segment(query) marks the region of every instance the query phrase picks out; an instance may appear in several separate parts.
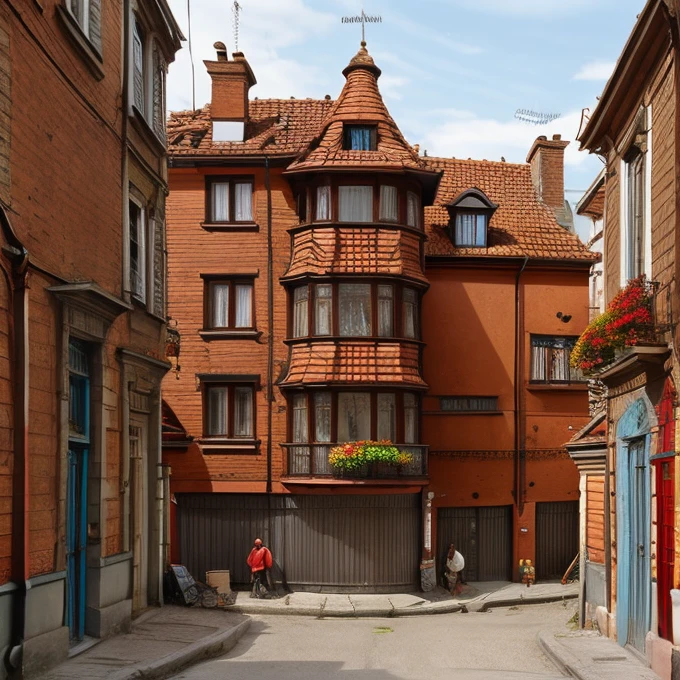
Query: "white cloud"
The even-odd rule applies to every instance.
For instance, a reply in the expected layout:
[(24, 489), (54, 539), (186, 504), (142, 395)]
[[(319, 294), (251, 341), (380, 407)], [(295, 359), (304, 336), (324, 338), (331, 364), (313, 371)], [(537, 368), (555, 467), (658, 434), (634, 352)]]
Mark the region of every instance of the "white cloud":
[(509, 162), (523, 163), (535, 139), (540, 135), (545, 135), (550, 139), (553, 134), (561, 134), (563, 139), (572, 141), (565, 151), (565, 166), (578, 167), (587, 160), (587, 154), (578, 151), (577, 135), (581, 119), (581, 111), (572, 111), (547, 125), (539, 126), (524, 123), (516, 119), (506, 120), (473, 117), (466, 112), (457, 111), (440, 125), (431, 127), (422, 139), (413, 139), (408, 141), (420, 143), (421, 149), (427, 149), (430, 156), (499, 160), (503, 157)]
[[(319, 96), (319, 90), (326, 77), (317, 66), (280, 57), (278, 50), (307, 40), (311, 36), (325, 35), (337, 21), (334, 15), (313, 9), (303, 0), (239, 0), (242, 7), (240, 26), (239, 49), (244, 52), (259, 82), (251, 91), (251, 96), (290, 97)], [(192, 40), (196, 86), (196, 106), (200, 107), (210, 100), (210, 80), (202, 61), (215, 59), (214, 42), (219, 41), (226, 43), (229, 53), (234, 51), (232, 4), (223, 0), (192, 0)], [(168, 111), (192, 107), (191, 64), (187, 42), (171, 66), (168, 81)], [(170, 6), (188, 39), (188, 29), (186, 0), (170, 0)]]
[(605, 81), (609, 79), (615, 67), (615, 62), (607, 61), (596, 61), (584, 65), (573, 77), (574, 80), (597, 81)]
[(379, 84), (381, 93), (385, 99), (401, 100), (403, 97), (403, 90), (411, 81), (407, 78), (389, 75), (383, 75), (380, 79)]

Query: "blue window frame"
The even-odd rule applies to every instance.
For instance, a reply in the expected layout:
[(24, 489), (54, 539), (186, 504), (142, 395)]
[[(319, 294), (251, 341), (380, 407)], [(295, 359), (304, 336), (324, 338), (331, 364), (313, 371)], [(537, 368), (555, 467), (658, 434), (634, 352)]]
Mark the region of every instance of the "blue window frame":
[(375, 126), (349, 125), (344, 126), (344, 146), (345, 150), (374, 151), (377, 147), (377, 132)]

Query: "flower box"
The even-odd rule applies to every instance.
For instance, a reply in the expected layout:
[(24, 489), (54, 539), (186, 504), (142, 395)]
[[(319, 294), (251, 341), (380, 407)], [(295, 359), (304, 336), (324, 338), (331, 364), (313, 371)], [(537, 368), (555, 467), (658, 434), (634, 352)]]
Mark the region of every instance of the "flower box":
[(346, 473), (353, 473), (359, 476), (370, 476), (376, 467), (393, 466), (402, 467), (413, 463), (413, 454), (403, 452), (390, 441), (367, 441), (349, 442), (333, 447), (329, 454), (329, 462), (335, 473), (342, 471)]

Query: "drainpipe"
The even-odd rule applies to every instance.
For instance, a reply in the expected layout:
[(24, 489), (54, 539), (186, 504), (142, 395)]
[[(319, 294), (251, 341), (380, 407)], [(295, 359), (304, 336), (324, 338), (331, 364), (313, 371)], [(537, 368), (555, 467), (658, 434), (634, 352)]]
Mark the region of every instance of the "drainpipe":
[(526, 453), (525, 448), (525, 425), (523, 403), (524, 389), (523, 385), (524, 373), (524, 350), (523, 333), (524, 329), (523, 310), (523, 298), (520, 287), (520, 279), (528, 262), (528, 256), (526, 256), (516, 276), (515, 287), (515, 341), (514, 372), (515, 392), (514, 396), (515, 438), (515, 501), (519, 516), (523, 514), (524, 504)]
[(3, 249), (10, 260), (12, 273), (11, 280), (4, 267), (0, 267), (8, 282), (8, 291), (10, 298), (10, 348), (14, 356), (10, 366), (13, 388), (14, 414), (14, 451), (12, 485), (12, 536), (11, 577), (17, 588), (12, 605), (11, 636), (9, 650), (4, 660), (10, 678), (23, 678), (22, 656), (25, 630), (25, 609), (29, 572), (28, 541), (29, 521), (28, 428), (29, 386), (28, 289), (28, 252), (16, 236), (5, 212), (0, 205), (0, 227), (10, 246)]
[(265, 155), (265, 184), (267, 195), (267, 237), (268, 241), (267, 248), (268, 274), (267, 284), (268, 324), (269, 333), (267, 373), (267, 466), (266, 494), (271, 494), (272, 490), (272, 422), (273, 416), (272, 412), (274, 399), (273, 394), (273, 366), (274, 324), (273, 293), (274, 289), (273, 266), (272, 219), (272, 205), (270, 176), (269, 157)]

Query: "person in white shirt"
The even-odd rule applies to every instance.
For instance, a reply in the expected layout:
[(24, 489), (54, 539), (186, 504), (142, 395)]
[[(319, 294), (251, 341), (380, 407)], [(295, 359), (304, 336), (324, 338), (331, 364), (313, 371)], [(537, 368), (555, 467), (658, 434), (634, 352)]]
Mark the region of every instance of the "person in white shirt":
[(453, 595), (459, 594), (461, 588), (461, 573), (465, 566), (465, 561), (462, 555), (455, 549), (455, 545), (451, 543), (447, 555), (445, 573), (445, 578), (449, 592)]

